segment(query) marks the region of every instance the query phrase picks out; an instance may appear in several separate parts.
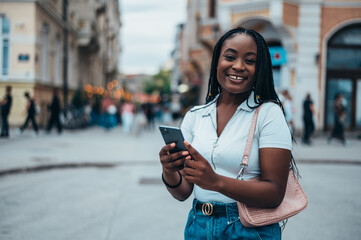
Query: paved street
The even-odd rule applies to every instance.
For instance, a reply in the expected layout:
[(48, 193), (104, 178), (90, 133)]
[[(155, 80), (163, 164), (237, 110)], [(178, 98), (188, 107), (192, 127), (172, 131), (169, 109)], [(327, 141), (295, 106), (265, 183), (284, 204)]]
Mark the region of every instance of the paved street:
[[(160, 135), (157, 130), (138, 136), (124, 136), (119, 126), (108, 133), (101, 128), (89, 128), (84, 130), (66, 131), (60, 137), (54, 133), (49, 135), (41, 134), (37, 138), (32, 137), (31, 132), (25, 132), (21, 137), (14, 134), (10, 140), (0, 140), (0, 239), (8, 240), (29, 239), (33, 240), (50, 239), (94, 239), (98, 240), (119, 239), (183, 239), (183, 230), (192, 199), (181, 203), (171, 198), (161, 183), (160, 177), (161, 169), (158, 158), (158, 152), (163, 143)], [(314, 146), (295, 145), (294, 154), (302, 175), (301, 183), (309, 199), (309, 206), (304, 212), (290, 219), (283, 234), (283, 239), (289, 240), (338, 239), (359, 239), (360, 233), (361, 215), (360, 206), (361, 188), (358, 184), (361, 180), (361, 141), (354, 138), (349, 138), (350, 145), (346, 148), (335, 141), (328, 145), (325, 137), (320, 136), (314, 140)]]

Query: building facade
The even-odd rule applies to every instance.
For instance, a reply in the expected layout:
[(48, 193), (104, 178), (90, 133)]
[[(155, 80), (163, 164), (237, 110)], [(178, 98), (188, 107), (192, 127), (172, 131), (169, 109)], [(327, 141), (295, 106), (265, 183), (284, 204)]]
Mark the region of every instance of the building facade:
[(120, 13), (117, 0), (36, 0), (0, 0), (0, 23), (1, 29), (0, 38), (0, 95), (3, 96), (6, 85), (11, 85), (13, 89), (13, 105), (10, 116), (10, 125), (20, 125), (24, 119), (26, 101), (23, 95), (27, 90), (34, 98), (41, 110), (38, 116), (40, 124), (44, 125), (47, 118), (47, 105), (51, 99), (52, 89), (58, 89), (61, 93), (62, 102), (66, 105), (70, 102), (75, 91), (83, 88), (85, 84), (89, 83), (93, 85), (106, 86), (108, 81), (116, 80), (118, 73), (118, 62), (120, 51), (119, 41)]
[(256, 30), (263, 35), (270, 49), (276, 88), (279, 92), (286, 89), (292, 94), (294, 104), (296, 129), (302, 129), (302, 103), (307, 93), (311, 93), (317, 112), (315, 118), (316, 128), (326, 130), (333, 126), (333, 115), (332, 104), (334, 96), (337, 92), (342, 92), (347, 102), (347, 110), (346, 127), (350, 129), (361, 128), (361, 1), (357, 0), (253, 0), (188, 0), (187, 19), (182, 32), (180, 41), (183, 48), (177, 71), (181, 73), (175, 78), (199, 87), (199, 103), (204, 102), (207, 88), (212, 50), (220, 35), (232, 28), (241, 26), (247, 28)]

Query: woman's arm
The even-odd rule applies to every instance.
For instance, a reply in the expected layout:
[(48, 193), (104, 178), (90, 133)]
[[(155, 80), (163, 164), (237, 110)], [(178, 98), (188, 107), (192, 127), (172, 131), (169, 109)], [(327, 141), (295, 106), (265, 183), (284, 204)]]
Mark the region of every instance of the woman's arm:
[(274, 148), (263, 148), (259, 150), (261, 175), (259, 181), (243, 181), (216, 174), (206, 159), (203, 158), (190, 144), (186, 143), (186, 145), (192, 157), (191, 161), (188, 157), (185, 162), (185, 167), (183, 171), (184, 177), (187, 181), (196, 184), (200, 187), (209, 190), (216, 191), (237, 201), (239, 201), (249, 206), (267, 208), (271, 208), (279, 206), (283, 199), (286, 187), (290, 163), (290, 151), (286, 149)]
[[(187, 199), (191, 194), (193, 190), (193, 184), (188, 182), (187, 180), (183, 179), (182, 174), (182, 170), (186, 159), (189, 155), (189, 151), (185, 151), (169, 154), (170, 150), (175, 147), (174, 143), (163, 146), (159, 154), (159, 155), (163, 170), (162, 172), (163, 176), (163, 182), (164, 180), (168, 191), (170, 192), (172, 196), (178, 200), (183, 201)], [(181, 184), (177, 186), (180, 182)], [(177, 173), (180, 172), (181, 174)], [(178, 187), (171, 187), (176, 186)]]

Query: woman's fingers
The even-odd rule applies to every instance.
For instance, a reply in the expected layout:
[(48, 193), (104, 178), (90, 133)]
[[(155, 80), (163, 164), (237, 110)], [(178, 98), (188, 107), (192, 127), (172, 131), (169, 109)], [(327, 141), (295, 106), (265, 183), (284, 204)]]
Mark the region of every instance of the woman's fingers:
[(184, 159), (180, 159), (172, 161), (171, 161), (167, 163), (163, 164), (163, 165), (166, 170), (171, 172), (178, 171), (184, 168)]
[(175, 144), (169, 144), (164, 146), (161, 150), (159, 154), (161, 163), (166, 171), (173, 172), (178, 171), (184, 168), (184, 165), (185, 157), (189, 155), (189, 151), (185, 151), (177, 152), (169, 155), (169, 151), (174, 148)]
[(201, 161), (205, 160), (203, 156), (194, 148), (187, 142), (185, 140), (184, 143), (189, 152), (193, 159), (193, 160), (197, 161)]
[(170, 143), (172, 144), (168, 144), (163, 147), (162, 148), (159, 153), (159, 156), (162, 157), (162, 155), (167, 155), (170, 150), (174, 148), (176, 144), (174, 143)]

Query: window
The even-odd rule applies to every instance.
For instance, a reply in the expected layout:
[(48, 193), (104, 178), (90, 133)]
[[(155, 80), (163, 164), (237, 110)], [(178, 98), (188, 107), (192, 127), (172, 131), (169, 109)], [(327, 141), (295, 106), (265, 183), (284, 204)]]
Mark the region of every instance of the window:
[(3, 77), (8, 75), (9, 74), (9, 70), (10, 46), (9, 34), (10, 32), (10, 23), (8, 19), (4, 16), (0, 16), (0, 25), (1, 29), (0, 34), (0, 76)]
[(56, 37), (55, 55), (54, 67), (55, 83), (56, 86), (60, 86), (61, 85), (60, 74), (60, 69), (62, 65), (61, 64), (61, 45), (60, 34), (57, 34)]
[(43, 24), (42, 31), (42, 40), (41, 61), (41, 73), (42, 81), (45, 82), (48, 80), (48, 70), (49, 72), (48, 65), (48, 41), (49, 31), (49, 27), (47, 24)]
[(361, 69), (361, 24), (356, 24), (345, 28), (336, 33), (330, 40), (328, 44), (328, 50), (327, 69)]
[(210, 18), (215, 18), (216, 16), (216, 0), (208, 0), (209, 5), (208, 7), (209, 15), (208, 13), (209, 17)]

